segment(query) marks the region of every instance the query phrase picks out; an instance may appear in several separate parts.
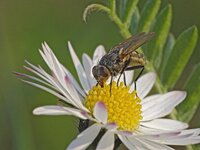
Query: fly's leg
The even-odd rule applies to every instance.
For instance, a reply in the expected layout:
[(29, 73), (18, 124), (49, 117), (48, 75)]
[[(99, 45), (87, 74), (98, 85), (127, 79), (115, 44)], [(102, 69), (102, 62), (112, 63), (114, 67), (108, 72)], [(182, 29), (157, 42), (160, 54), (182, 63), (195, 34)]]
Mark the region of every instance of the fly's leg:
[(130, 67), (126, 68), (125, 72), (126, 71), (131, 70), (141, 69), (140, 73), (138, 75), (135, 79), (134, 81), (135, 85), (135, 91), (136, 89), (136, 82), (141, 75), (144, 70), (144, 66), (133, 66), (135, 67)]
[(126, 87), (126, 81), (125, 72), (124, 72), (127, 68), (130, 62), (130, 58), (124, 65), (121, 72), (120, 73), (119, 77), (117, 81), (117, 85), (118, 87), (119, 83), (122, 73), (124, 77), (124, 83)]
[(119, 82), (122, 74), (121, 72), (117, 81), (117, 87), (119, 84)]
[(110, 95), (111, 97), (112, 87), (113, 76), (111, 76), (110, 87)]
[(123, 78), (124, 81), (124, 85), (126, 86), (126, 78), (124, 70), (121, 74), (120, 72), (120, 75), (117, 81), (117, 86), (119, 86), (119, 83), (122, 73), (123, 75), (124, 80)]
[(126, 79), (125, 72), (123, 72), (124, 82), (125, 87), (126, 85)]

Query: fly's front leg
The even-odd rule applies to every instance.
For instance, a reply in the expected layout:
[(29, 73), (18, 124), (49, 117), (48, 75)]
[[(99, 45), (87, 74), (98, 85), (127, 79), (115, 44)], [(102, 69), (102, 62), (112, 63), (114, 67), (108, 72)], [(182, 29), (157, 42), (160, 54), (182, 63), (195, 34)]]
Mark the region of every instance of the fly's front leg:
[(121, 74), (120, 72), (120, 75), (117, 81), (117, 85), (118, 87), (119, 83), (122, 73), (123, 75), (124, 80), (123, 78), (124, 81), (124, 85), (126, 86), (126, 78), (124, 70)]
[(112, 88), (113, 76), (111, 76), (110, 87), (110, 95), (111, 97)]
[(119, 83), (122, 73), (120, 73), (120, 74), (117, 81), (117, 85), (118, 87)]
[(138, 79), (141, 75), (144, 70), (144, 66), (133, 66), (135, 67), (130, 67), (126, 68), (125, 72), (126, 71), (131, 70), (141, 69), (141, 70), (138, 75), (135, 79), (134, 81), (135, 85), (135, 91), (136, 89), (136, 83)]
[(125, 70), (123, 73), (124, 80), (124, 84), (126, 87), (126, 81)]

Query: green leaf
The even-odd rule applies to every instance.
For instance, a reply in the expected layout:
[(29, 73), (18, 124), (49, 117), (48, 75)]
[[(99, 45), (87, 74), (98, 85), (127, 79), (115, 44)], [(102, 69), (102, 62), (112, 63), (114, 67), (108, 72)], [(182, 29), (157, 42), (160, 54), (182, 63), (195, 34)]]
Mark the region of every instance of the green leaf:
[(149, 31), (153, 21), (154, 21), (155, 18), (157, 14), (160, 7), (161, 1), (162, 0), (148, 0), (145, 4), (143, 8), (141, 13), (141, 17), (138, 27), (137, 31), (140, 32), (147, 32)]
[(167, 40), (167, 41), (164, 48), (163, 52), (162, 61), (160, 66), (161, 66), (159, 69), (161, 79), (162, 79), (164, 70), (165, 70), (165, 66), (166, 66), (170, 55), (173, 49), (173, 47), (175, 43), (175, 39), (173, 35), (174, 34), (169, 34)]
[(123, 19), (124, 21), (124, 18), (126, 10), (128, 0), (116, 0), (116, 3), (117, 7), (116, 5), (118, 12), (118, 14), (122, 21)]
[(140, 18), (140, 14), (138, 9), (137, 7), (133, 15), (130, 28), (132, 35), (136, 34), (137, 32), (138, 25)]
[(184, 86), (184, 88), (187, 92), (187, 96), (188, 95), (185, 101), (184, 101), (177, 107), (178, 115), (177, 117), (182, 121), (187, 122), (189, 122), (192, 118), (196, 111), (199, 105), (200, 99), (199, 92), (200, 94), (200, 64), (199, 64), (195, 66), (192, 73), (191, 74), (189, 78)]
[(163, 9), (158, 17), (158, 18), (153, 29), (153, 30), (156, 34), (156, 36), (153, 40), (155, 41), (151, 43), (154, 47), (153, 51), (152, 55), (153, 54), (152, 58), (154, 66), (157, 68), (159, 68), (161, 61), (163, 52), (163, 48), (166, 42), (169, 31), (171, 26), (172, 16), (172, 10), (171, 5), (169, 5), (164, 9)]
[(192, 145), (192, 150), (200, 150), (200, 144), (196, 144), (198, 145)]
[(162, 59), (163, 49), (163, 48), (166, 42), (169, 31), (171, 26), (172, 14), (172, 10), (171, 5), (168, 5), (160, 12), (152, 29), (153, 32), (155, 32), (155, 37), (149, 43), (145, 45), (143, 49), (145, 54), (149, 57), (149, 59), (155, 67), (157, 70), (159, 67)]
[(184, 69), (191, 55), (192, 54), (196, 44), (197, 43), (198, 33), (196, 26), (193, 26), (183, 32), (178, 38), (175, 44), (171, 54), (168, 60), (167, 64), (163, 73), (163, 79), (162, 81), (166, 88), (172, 88), (175, 84), (177, 80), (178, 80)]
[(126, 11), (125, 16), (124, 22), (127, 27), (129, 28), (132, 18), (132, 17), (134, 13), (137, 8), (137, 5), (139, 0), (129, 0), (128, 2)]

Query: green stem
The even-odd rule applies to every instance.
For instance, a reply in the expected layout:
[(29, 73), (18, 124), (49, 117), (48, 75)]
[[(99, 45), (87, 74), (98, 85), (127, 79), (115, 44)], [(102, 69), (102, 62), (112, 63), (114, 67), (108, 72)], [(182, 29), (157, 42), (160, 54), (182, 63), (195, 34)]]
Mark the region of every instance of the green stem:
[(131, 34), (128, 29), (127, 29), (125, 24), (120, 20), (116, 13), (111, 13), (109, 14), (112, 21), (115, 22), (118, 27), (119, 27), (121, 35), (125, 38), (127, 38), (131, 36)]
[(131, 7), (128, 7), (124, 22), (124, 23), (127, 27), (128, 28), (129, 28), (132, 18), (134, 11), (135, 13), (136, 6), (138, 2), (138, 0), (132, 0), (130, 6)]
[(131, 35), (124, 23), (123, 23), (117, 15), (116, 12), (116, 4), (115, 0), (110, 0), (110, 7), (111, 5), (110, 10), (111, 10), (109, 14), (111, 20), (115, 22), (118, 27), (119, 27), (121, 35), (125, 37), (126, 38), (130, 37)]
[(114, 0), (108, 0), (110, 1), (110, 6), (111, 12), (113, 15), (116, 11), (116, 1)]
[(192, 146), (193, 145), (187, 145), (186, 148), (188, 150), (194, 150)]

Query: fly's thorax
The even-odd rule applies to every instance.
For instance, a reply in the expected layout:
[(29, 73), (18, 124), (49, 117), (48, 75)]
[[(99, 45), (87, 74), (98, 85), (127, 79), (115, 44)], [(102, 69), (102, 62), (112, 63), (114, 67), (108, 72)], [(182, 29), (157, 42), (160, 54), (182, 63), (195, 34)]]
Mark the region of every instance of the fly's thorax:
[(133, 66), (144, 66), (146, 63), (146, 59), (143, 54), (139, 53), (135, 51), (136, 52), (131, 53), (130, 58), (130, 65)]
[(109, 68), (109, 69), (113, 67), (113, 65), (117, 62), (119, 58), (118, 59), (119, 56), (117, 54), (113, 53), (109, 53), (105, 55), (101, 58), (101, 59), (99, 63), (101, 65), (103, 65)]
[(102, 58), (99, 63), (99, 65), (107, 66), (105, 67), (108, 68), (112, 76), (115, 76), (115, 74), (118, 74), (120, 70), (121, 70), (119, 65), (120, 61), (119, 56), (117, 54), (113, 53), (109, 53), (107, 54), (103, 57)]

